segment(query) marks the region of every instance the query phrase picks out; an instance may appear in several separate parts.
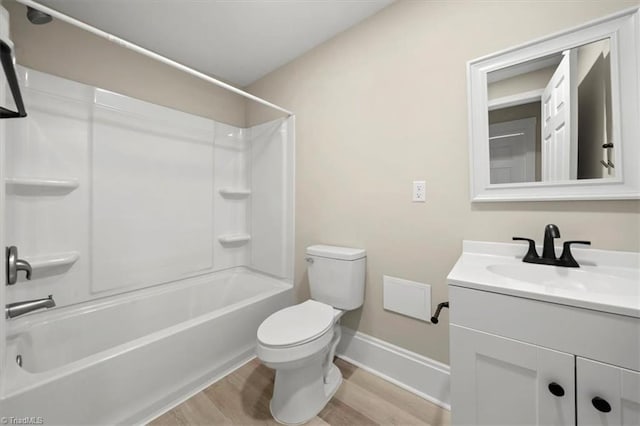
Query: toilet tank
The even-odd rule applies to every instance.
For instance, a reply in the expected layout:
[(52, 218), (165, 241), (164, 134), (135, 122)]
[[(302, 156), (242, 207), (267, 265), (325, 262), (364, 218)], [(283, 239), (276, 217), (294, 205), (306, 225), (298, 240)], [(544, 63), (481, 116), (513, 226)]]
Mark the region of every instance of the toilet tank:
[(351, 310), (359, 308), (363, 304), (364, 296), (366, 253), (364, 249), (342, 247), (323, 245), (314, 245), (308, 247), (306, 251), (311, 298), (317, 301), (322, 302), (342, 310)]

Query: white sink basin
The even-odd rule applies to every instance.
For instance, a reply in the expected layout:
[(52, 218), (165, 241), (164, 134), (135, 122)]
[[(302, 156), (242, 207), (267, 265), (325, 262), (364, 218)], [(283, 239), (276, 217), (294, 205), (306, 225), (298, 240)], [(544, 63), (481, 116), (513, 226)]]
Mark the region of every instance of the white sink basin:
[(574, 257), (582, 267), (572, 268), (526, 263), (521, 261), (527, 249), (518, 244), (465, 241), (462, 255), (448, 276), (449, 285), (459, 286), (535, 299), (640, 318), (640, 253), (607, 251), (594, 249), (574, 249)]
[(531, 284), (541, 286), (546, 292), (589, 292), (607, 295), (618, 294), (622, 297), (636, 298), (640, 297), (640, 285), (637, 278), (635, 280), (614, 275), (613, 273), (618, 272), (621, 276), (625, 271), (599, 271), (543, 265), (532, 264), (521, 262), (520, 263), (496, 264), (488, 265), (486, 268), (493, 273), (509, 279), (523, 281)]

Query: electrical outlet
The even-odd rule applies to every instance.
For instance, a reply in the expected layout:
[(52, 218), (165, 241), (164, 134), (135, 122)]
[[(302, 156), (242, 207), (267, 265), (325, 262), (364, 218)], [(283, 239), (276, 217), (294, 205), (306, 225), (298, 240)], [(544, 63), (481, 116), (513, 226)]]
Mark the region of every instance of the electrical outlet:
[(425, 202), (426, 200), (426, 182), (424, 181), (413, 181), (413, 199), (412, 197), (413, 202)]

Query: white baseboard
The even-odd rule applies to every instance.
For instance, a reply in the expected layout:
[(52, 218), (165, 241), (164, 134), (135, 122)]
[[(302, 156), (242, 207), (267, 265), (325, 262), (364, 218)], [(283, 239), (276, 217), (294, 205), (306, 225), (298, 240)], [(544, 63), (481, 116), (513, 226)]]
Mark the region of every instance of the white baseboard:
[(368, 335), (347, 328), (342, 326), (343, 334), (337, 349), (337, 356), (400, 387), (421, 397), (450, 411), (450, 383), (449, 366)]

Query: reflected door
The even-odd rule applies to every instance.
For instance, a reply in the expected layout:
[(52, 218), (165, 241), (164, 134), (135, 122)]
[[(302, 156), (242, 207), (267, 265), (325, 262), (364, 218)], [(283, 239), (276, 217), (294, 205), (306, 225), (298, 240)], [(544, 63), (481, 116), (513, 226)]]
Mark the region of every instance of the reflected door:
[(535, 117), (493, 124), (489, 126), (490, 172), (490, 184), (498, 184), (535, 181)]
[(555, 181), (577, 179), (577, 84), (576, 80), (577, 64), (577, 53), (575, 49), (563, 51), (563, 58), (551, 78), (542, 95), (542, 181)]

